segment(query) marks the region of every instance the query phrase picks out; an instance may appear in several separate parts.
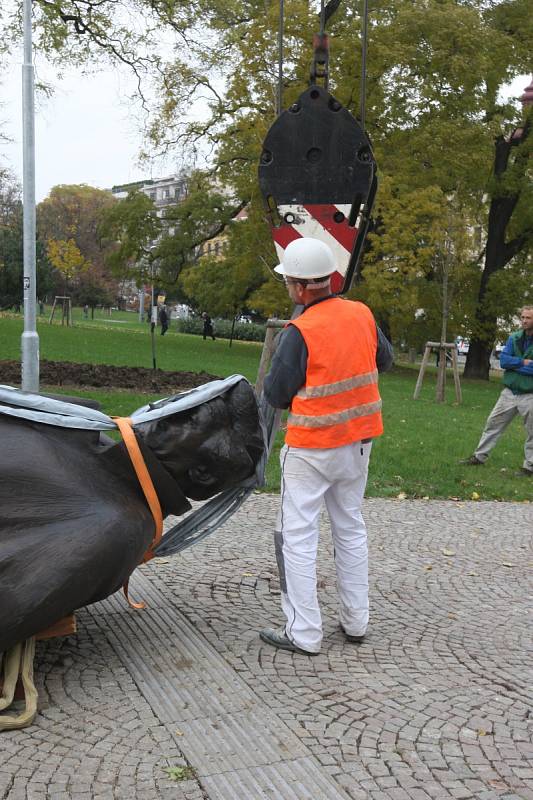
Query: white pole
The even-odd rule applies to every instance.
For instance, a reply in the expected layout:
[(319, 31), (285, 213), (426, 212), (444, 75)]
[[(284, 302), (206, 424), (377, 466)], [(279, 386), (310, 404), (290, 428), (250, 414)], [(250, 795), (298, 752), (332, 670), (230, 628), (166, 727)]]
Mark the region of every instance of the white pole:
[(22, 390), (30, 392), (39, 392), (39, 339), (36, 328), (36, 231), (35, 208), (35, 143), (34, 120), (34, 70), (32, 62), (32, 0), (23, 0), (24, 47), (24, 60), (22, 69), (23, 99), (23, 253), (24, 269), (23, 286), (24, 308), (24, 330), (21, 340), (22, 372)]
[(158, 318), (157, 308), (155, 304), (154, 283), (154, 264), (152, 260), (151, 265), (151, 337), (152, 359), (153, 370), (156, 370), (156, 357), (155, 334), (155, 330)]

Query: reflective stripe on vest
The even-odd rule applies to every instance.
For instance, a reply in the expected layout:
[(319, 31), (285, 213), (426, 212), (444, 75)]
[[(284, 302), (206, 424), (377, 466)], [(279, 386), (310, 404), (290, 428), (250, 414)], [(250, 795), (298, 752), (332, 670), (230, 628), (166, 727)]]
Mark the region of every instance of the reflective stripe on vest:
[(307, 386), (300, 390), (296, 395), (301, 398), (325, 397), (329, 395), (335, 394), (370, 384), (377, 383), (378, 377), (377, 369), (373, 371), (365, 374), (359, 375), (343, 380), (320, 386)]
[(382, 433), (381, 404), (377, 383), (378, 376), (376, 365), (377, 333), (374, 319), (369, 309), (361, 303), (331, 297), (308, 308), (302, 315), (291, 323), (299, 329), (306, 343), (308, 354), (306, 382), (292, 400), (288, 421), (286, 441), (288, 445), (307, 448), (322, 448), (337, 447), (356, 441), (377, 436)]
[(318, 416), (300, 415), (290, 414), (290, 424), (294, 426), (300, 426), (312, 428), (316, 428), (334, 425), (359, 417), (366, 416), (380, 411), (382, 404), (380, 400), (374, 402), (353, 407), (344, 411)]

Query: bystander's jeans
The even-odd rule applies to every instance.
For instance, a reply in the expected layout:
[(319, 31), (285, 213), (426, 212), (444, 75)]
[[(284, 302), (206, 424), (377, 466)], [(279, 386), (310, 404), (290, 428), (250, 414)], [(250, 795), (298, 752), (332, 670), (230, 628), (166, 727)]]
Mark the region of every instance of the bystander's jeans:
[(474, 455), (482, 462), (486, 461), (490, 452), (496, 444), (502, 434), (514, 417), (518, 414), (522, 417), (526, 431), (526, 440), (524, 450), (524, 458), (523, 467), (528, 470), (533, 470), (533, 393), (521, 394), (515, 394), (506, 386), (502, 391), (499, 398), (489, 416)]
[(283, 446), (280, 456), (282, 470), (281, 503), (275, 532), (276, 552), (280, 577), (282, 609), (287, 619), (285, 633), (299, 647), (310, 652), (319, 652), (322, 639), (322, 625), (317, 593), (316, 560), (319, 536), (319, 515), (324, 500), (331, 524), (340, 608), (340, 622), (346, 633), (357, 636), (365, 633), (369, 619), (368, 596), (368, 558), (367, 533), (361, 510), (367, 479), (371, 443), (357, 442), (337, 448), (308, 449)]

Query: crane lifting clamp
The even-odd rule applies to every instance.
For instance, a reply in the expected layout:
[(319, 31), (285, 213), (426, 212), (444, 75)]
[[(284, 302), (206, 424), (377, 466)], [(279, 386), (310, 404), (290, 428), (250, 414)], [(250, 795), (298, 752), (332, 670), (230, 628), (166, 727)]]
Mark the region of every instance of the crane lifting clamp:
[(339, 293), (347, 292), (356, 276), (370, 220), (370, 215), (377, 188), (377, 169), (369, 140), (358, 121), (326, 89), (314, 84), (302, 93), (295, 103), (279, 115), (264, 140), (258, 171), (260, 185), (278, 257), (281, 262), (286, 247), (291, 241), (304, 236), (320, 239), (330, 246), (337, 260), (338, 271), (333, 275), (332, 290)]
[(324, 80), (324, 88), (328, 89), (329, 72), (328, 74), (329, 54), (329, 38), (327, 33), (319, 33), (313, 35), (313, 60), (310, 75), (310, 84), (313, 85), (317, 84), (319, 78)]

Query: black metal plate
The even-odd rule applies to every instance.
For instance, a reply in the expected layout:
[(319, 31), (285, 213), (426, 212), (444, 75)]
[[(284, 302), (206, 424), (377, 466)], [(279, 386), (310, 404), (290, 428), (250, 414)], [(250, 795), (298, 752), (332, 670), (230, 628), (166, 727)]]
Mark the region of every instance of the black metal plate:
[(357, 120), (328, 92), (320, 86), (312, 86), (303, 93), (292, 107), (281, 114), (271, 127), (264, 142), (258, 173), (260, 187), (265, 199), (272, 197), (277, 204), (302, 203), (352, 203), (358, 195), (364, 203), (368, 195), (375, 169), (375, 163), (369, 141)]

